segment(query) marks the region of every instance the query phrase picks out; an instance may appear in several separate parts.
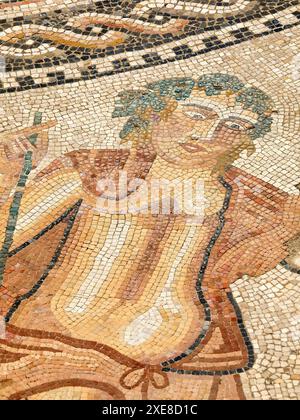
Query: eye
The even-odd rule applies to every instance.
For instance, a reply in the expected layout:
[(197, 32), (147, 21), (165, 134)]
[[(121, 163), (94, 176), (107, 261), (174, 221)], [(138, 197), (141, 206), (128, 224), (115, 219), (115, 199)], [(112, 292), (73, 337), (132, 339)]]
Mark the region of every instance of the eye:
[(225, 121), (223, 125), (228, 128), (235, 131), (246, 131), (251, 128), (250, 124), (248, 124), (245, 122), (241, 122), (229, 120), (227, 121)]
[(186, 110), (185, 115), (191, 119), (200, 121), (203, 120), (207, 119), (207, 115), (206, 115), (203, 113), (196, 111), (187, 111)]

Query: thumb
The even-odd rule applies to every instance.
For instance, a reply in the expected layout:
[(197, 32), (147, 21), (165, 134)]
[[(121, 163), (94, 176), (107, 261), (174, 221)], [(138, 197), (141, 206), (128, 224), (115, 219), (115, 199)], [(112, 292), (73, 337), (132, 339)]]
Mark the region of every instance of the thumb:
[(38, 135), (36, 143), (36, 147), (39, 152), (44, 152), (46, 153), (48, 149), (49, 139), (49, 137), (47, 132), (42, 132)]
[(46, 156), (48, 151), (48, 145), (49, 141), (48, 134), (45, 132), (41, 132), (43, 133), (40, 133), (37, 139), (35, 149), (32, 156), (32, 160), (33, 168), (36, 168)]

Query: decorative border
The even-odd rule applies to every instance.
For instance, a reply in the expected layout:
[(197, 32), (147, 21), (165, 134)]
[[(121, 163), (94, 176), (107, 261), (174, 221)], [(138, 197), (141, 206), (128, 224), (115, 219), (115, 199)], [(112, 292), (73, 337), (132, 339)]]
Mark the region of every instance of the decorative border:
[(16, 92), (78, 82), (82, 80), (90, 80), (125, 72), (157, 66), (209, 53), (214, 50), (224, 49), (250, 40), (260, 38), (298, 26), (300, 22), (300, 4), (280, 12), (247, 22), (241, 22), (232, 26), (216, 31), (206, 32), (199, 35), (189, 36), (183, 40), (175, 41), (132, 53), (132, 57), (125, 53), (88, 60), (88, 64), (82, 61), (74, 64), (67, 64), (62, 67), (44, 69), (25, 70), (0, 74), (0, 94)]

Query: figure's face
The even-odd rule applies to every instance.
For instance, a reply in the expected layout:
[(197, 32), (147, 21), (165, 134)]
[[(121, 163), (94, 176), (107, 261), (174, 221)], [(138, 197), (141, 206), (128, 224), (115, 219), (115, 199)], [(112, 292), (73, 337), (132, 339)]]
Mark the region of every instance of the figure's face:
[(229, 95), (225, 92), (217, 96), (208, 97), (204, 91), (194, 90), (191, 96), (185, 101), (179, 102), (177, 108), (165, 119), (161, 119), (153, 124), (152, 143), (158, 156), (169, 162), (184, 168), (193, 168), (202, 167), (213, 168), (223, 156), (227, 156), (235, 150), (241, 149), (250, 144), (249, 130), (253, 128), (259, 115), (251, 111), (243, 109), (241, 105), (237, 104), (235, 94)]

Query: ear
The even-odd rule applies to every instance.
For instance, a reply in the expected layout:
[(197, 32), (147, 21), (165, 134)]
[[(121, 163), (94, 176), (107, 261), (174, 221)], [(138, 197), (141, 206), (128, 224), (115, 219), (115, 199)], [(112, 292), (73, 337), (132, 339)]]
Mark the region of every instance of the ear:
[(130, 140), (128, 137), (128, 136), (124, 138), (121, 138), (120, 143), (120, 145), (128, 144)]
[(252, 156), (256, 151), (255, 143), (253, 141), (247, 133), (245, 134), (247, 135), (243, 136), (240, 146), (240, 153), (246, 151), (247, 156), (248, 158)]
[(256, 151), (256, 148), (253, 142), (251, 140), (251, 145), (247, 147), (247, 156), (248, 158), (252, 156)]

